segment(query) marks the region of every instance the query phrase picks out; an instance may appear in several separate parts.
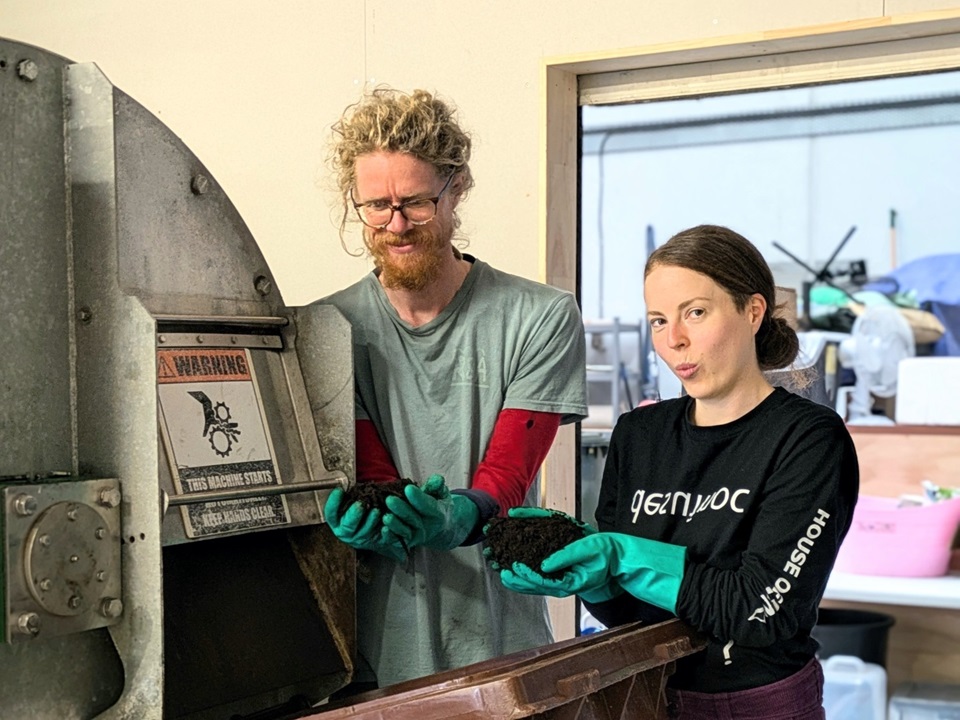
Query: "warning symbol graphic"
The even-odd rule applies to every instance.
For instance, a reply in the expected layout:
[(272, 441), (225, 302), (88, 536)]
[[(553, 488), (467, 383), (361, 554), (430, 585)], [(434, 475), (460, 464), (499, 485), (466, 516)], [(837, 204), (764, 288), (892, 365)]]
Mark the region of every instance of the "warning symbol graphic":
[(166, 357), (160, 356), (158, 364), (158, 378), (161, 382), (166, 381), (175, 381), (178, 375)]
[(241, 433), (236, 422), (230, 422), (231, 416), (229, 407), (223, 402), (217, 402), (215, 406), (211, 399), (202, 391), (189, 391), (189, 394), (202, 404), (204, 416), (204, 424), (202, 436), (208, 438), (211, 447), (219, 456), (224, 457), (228, 456), (232, 449), (234, 441), (238, 439)]
[(238, 348), (166, 348), (157, 350), (157, 379), (162, 433), (168, 456), (175, 491), (180, 495), (220, 490), (226, 499), (191, 504), (181, 508), (185, 534), (191, 538), (287, 524), (291, 522), (286, 498), (281, 495), (230, 498), (230, 490), (281, 485), (281, 481), (250, 351)]

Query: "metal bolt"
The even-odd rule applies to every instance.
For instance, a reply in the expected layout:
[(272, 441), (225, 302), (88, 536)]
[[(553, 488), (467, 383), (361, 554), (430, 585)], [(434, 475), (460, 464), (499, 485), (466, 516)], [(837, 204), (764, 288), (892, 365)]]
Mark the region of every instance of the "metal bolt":
[(238, 341), (236, 336), (231, 336), (230, 340), (231, 344), (237, 344)]
[(158, 342), (161, 343), (161, 344), (166, 343), (166, 339), (165, 335), (159, 335), (158, 338)]
[(121, 495), (118, 488), (110, 488), (102, 489), (99, 494), (99, 503), (108, 508), (115, 508), (121, 503)]
[(43, 534), (38, 537), (38, 541), (41, 546), (48, 547), (50, 546), (50, 538), (48, 534)]
[(47, 591), (52, 587), (52, 581), (48, 578), (43, 578), (39, 583), (40, 590)]
[(69, 561), (72, 563), (77, 563), (79, 560), (79, 556), (75, 554), (69, 557)]
[(203, 344), (204, 342), (204, 336), (202, 335), (198, 335), (196, 338), (196, 342), (199, 344)]
[(81, 323), (85, 324), (89, 324), (92, 319), (92, 311), (87, 307), (82, 307), (77, 310), (77, 318)]
[(123, 608), (123, 604), (121, 600), (117, 598), (108, 598), (110, 597), (102, 599), (100, 606), (100, 613), (107, 618), (117, 618), (122, 614)]
[(262, 339), (262, 344), (266, 344), (265, 345), (269, 343), (269, 339), (267, 336), (263, 336)]
[(272, 282), (268, 277), (261, 275), (255, 278), (255, 290), (262, 296), (266, 296), (272, 291)]
[(26, 59), (20, 61), (17, 65), (17, 72), (19, 77), (24, 81), (31, 82), (37, 78), (39, 73), (39, 66), (32, 60)]
[(77, 609), (81, 606), (82, 602), (82, 598), (77, 595), (73, 595), (68, 599), (67, 604), (69, 608), (73, 609)]
[(196, 195), (203, 195), (209, 190), (209, 180), (204, 174), (196, 174), (191, 181), (191, 190)]
[(21, 516), (29, 516), (36, 512), (37, 506), (36, 500), (31, 495), (21, 494), (15, 499), (14, 504), (16, 513)]
[(95, 530), (95, 537), (98, 539), (102, 539), (105, 537), (106, 533), (105, 529), (101, 527)]
[(17, 620), (17, 625), (18, 629), (22, 634), (36, 636), (40, 630), (40, 618), (38, 614), (34, 612), (26, 612), (20, 614)]
[(97, 571), (95, 576), (97, 581), (100, 582), (104, 582), (106, 577), (106, 573), (104, 570), (100, 570), (98, 571)]
[(66, 514), (68, 520), (72, 521), (76, 521), (77, 517), (77, 508), (74, 504), (67, 509)]

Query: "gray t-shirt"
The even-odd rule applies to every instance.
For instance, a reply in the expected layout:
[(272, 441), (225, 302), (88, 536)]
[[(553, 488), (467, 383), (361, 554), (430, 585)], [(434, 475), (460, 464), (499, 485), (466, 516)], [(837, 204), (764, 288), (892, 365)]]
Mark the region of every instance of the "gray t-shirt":
[[(586, 416), (585, 345), (582, 319), (572, 294), (496, 270), (487, 264), (465, 255), (474, 264), (459, 291), (438, 317), (417, 329), (400, 319), (373, 272), (354, 285), (318, 302), (335, 305), (352, 324), (357, 418), (373, 421), (401, 476), (420, 482), (436, 472), (444, 476), (450, 489), (469, 488), (473, 474), (484, 455), (500, 410), (511, 408), (563, 414), (563, 422), (575, 422)], [(553, 642), (544, 598), (507, 591), (485, 563), (478, 544), (443, 552), (417, 547), (407, 563), (397, 563), (374, 553), (358, 552), (357, 625), (361, 655), (374, 671), (380, 687)], [(538, 502), (538, 485), (535, 481), (526, 502)]]

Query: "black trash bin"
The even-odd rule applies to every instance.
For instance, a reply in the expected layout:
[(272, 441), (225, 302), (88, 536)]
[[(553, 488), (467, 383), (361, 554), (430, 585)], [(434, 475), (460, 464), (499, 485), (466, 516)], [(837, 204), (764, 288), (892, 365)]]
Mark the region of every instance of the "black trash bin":
[(852, 609), (830, 608), (820, 608), (818, 615), (818, 622), (811, 634), (820, 643), (819, 658), (823, 660), (834, 655), (847, 655), (857, 657), (864, 661), (878, 665), (886, 669), (887, 645), (889, 630), (894, 624), (895, 620), (892, 616), (876, 612)]

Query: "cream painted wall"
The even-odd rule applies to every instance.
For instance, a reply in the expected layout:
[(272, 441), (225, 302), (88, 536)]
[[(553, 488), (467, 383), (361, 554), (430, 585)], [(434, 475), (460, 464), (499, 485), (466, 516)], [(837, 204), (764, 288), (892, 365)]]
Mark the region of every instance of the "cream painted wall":
[[(216, 0), (138, 3), (127, 0), (88, 0), (84, 2), (0, 0), (0, 36), (38, 46), (78, 62), (94, 61), (115, 85), (150, 109), (188, 145), (225, 188), (261, 246), (288, 304), (298, 305), (351, 283), (369, 269), (367, 260), (348, 257), (340, 247), (324, 163), (327, 130), (345, 106), (357, 98), (364, 84), (384, 82), (405, 89), (420, 87), (438, 91), (458, 104), (464, 124), (474, 132), (476, 188), (463, 210), (463, 231), (471, 240), (469, 251), (509, 271), (535, 278), (539, 276), (538, 199), (542, 58), (857, 20), (958, 6), (941, 0), (810, 0), (804, 3), (768, 3), (757, 0), (620, 0), (598, 3), (575, 0), (388, 2), (384, 0), (336, 2)], [(354, 232), (347, 243), (357, 248), (360, 237)]]

